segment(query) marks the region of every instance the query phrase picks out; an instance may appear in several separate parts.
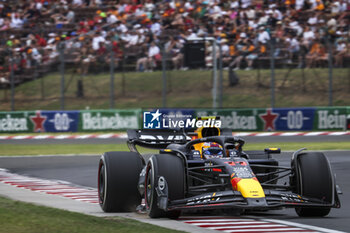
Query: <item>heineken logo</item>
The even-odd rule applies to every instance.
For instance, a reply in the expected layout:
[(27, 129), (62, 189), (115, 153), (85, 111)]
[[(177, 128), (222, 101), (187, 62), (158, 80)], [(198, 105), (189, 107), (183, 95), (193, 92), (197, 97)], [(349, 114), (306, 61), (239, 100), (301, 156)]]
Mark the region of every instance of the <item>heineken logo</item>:
[(272, 109), (267, 109), (266, 113), (262, 114), (259, 114), (259, 115), (261, 119), (264, 123), (264, 131), (272, 131), (276, 130), (275, 123), (276, 120), (278, 119), (279, 115), (278, 113), (274, 113), (273, 114)]
[(138, 118), (135, 114), (126, 116), (120, 115), (119, 113), (115, 113), (112, 115), (103, 115), (99, 112), (95, 114), (93, 114), (90, 112), (84, 112), (86, 113), (82, 113), (82, 129), (85, 130), (106, 130), (127, 129), (137, 129), (138, 127)]
[(344, 114), (339, 114), (339, 111), (337, 110), (333, 111), (333, 113), (327, 110), (319, 110), (318, 113), (318, 128), (321, 129), (346, 129), (346, 115)]
[(0, 119), (0, 132), (3, 131), (9, 132), (12, 131), (27, 131), (28, 129), (27, 121), (26, 117), (17, 117), (13, 116), (10, 114), (6, 114), (4, 118)]
[[(213, 112), (210, 114), (214, 115), (219, 116), (221, 120), (222, 124), (222, 128), (229, 128), (235, 130), (258, 130), (257, 125), (256, 118), (253, 114), (249, 115), (248, 114), (244, 115), (238, 115), (236, 111), (231, 111), (227, 114), (223, 114), (222, 112)], [(207, 112), (198, 112), (198, 116), (206, 116), (211, 115)]]

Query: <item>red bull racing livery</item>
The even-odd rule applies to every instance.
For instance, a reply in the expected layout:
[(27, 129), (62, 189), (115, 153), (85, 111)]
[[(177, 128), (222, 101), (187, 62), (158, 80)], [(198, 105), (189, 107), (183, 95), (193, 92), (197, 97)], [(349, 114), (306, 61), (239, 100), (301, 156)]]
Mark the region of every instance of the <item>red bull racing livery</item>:
[[(176, 218), (185, 210), (229, 209), (243, 211), (277, 209), (283, 207), (289, 207), (294, 208), (299, 216), (325, 216), (329, 214), (331, 208), (340, 208), (340, 203), (334, 177), (328, 160), (323, 153), (315, 152), (306, 152), (303, 148), (292, 155), (291, 166), (282, 166), (270, 155), (280, 153), (280, 148), (271, 148), (260, 151), (243, 151), (244, 140), (217, 128), (201, 128), (192, 133), (184, 130), (128, 130), (128, 145), (131, 152), (107, 152), (102, 155), (99, 165), (98, 179), (99, 201), (102, 209), (107, 212), (114, 212), (144, 210), (153, 218), (162, 217)], [(136, 146), (158, 149), (159, 153), (153, 155), (146, 161), (137, 150)]]

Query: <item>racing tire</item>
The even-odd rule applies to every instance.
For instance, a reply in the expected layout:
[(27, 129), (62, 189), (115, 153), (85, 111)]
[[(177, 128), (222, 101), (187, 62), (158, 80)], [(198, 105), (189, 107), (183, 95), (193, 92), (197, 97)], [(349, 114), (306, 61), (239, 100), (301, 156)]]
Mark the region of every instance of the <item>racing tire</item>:
[(140, 173), (143, 167), (143, 163), (140, 155), (134, 152), (106, 152), (101, 157), (99, 162), (98, 177), (98, 191), (99, 203), (104, 212), (124, 212), (135, 211), (137, 205), (141, 204), (141, 196), (137, 188)]
[(157, 204), (158, 200), (156, 189), (158, 186), (158, 180), (161, 176), (165, 178), (168, 188), (168, 200), (175, 200), (184, 198), (184, 192), (185, 176), (183, 160), (175, 155), (162, 155), (156, 154), (151, 157), (146, 167), (145, 184), (145, 203), (148, 214), (151, 218), (155, 218), (166, 217), (173, 219), (177, 219), (180, 215), (181, 211), (177, 210), (169, 211), (165, 211), (159, 208)]
[[(315, 152), (311, 153), (304, 153), (299, 155), (297, 159), (297, 163), (295, 167), (296, 171), (299, 175), (299, 179), (296, 183), (297, 187), (297, 192), (302, 196), (324, 200), (330, 203), (332, 202), (334, 189), (333, 182), (333, 177), (328, 159), (326, 157), (323, 153)], [(295, 209), (297, 214), (301, 217), (322, 217), (328, 215), (330, 211), (331, 207), (297, 207)]]

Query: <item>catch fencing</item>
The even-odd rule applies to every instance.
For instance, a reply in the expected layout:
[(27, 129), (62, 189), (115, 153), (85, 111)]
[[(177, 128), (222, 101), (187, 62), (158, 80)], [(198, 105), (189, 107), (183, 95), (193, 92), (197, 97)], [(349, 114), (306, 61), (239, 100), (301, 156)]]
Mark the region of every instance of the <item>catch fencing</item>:
[[(247, 100), (251, 98), (259, 98), (256, 105), (265, 107), (302, 106), (299, 99), (311, 99), (307, 105), (312, 107), (316, 95), (322, 106), (348, 105), (347, 96), (350, 91), (350, 54), (339, 55), (335, 45), (328, 43), (327, 53), (320, 57), (311, 57), (301, 50), (296, 53), (291, 53), (284, 43), (272, 40), (265, 46), (266, 51), (253, 56), (231, 53), (231, 48), (235, 42), (222, 39), (202, 38), (187, 40), (181, 49), (174, 50), (168, 49), (178, 32), (171, 30), (164, 31), (153, 46), (160, 50), (154, 57), (148, 55), (151, 44), (131, 45), (120, 40), (118, 32), (113, 30), (116, 25), (105, 25), (106, 35), (100, 38), (101, 31), (95, 31), (70, 39), (65, 39), (70, 35), (61, 35), (51, 46), (38, 51), (38, 56), (28, 56), (27, 61), (23, 65), (23, 53), (33, 53), (33, 51), (24, 51), (8, 48), (1, 51), (10, 72), (4, 72), (0, 82), (0, 91), (1, 109), (11, 111), (26, 109), (30, 106), (40, 106), (45, 109), (61, 109), (118, 108), (148, 106), (167, 107), (195, 107), (199, 104), (204, 107), (227, 108), (244, 107), (245, 102), (236, 100)], [(263, 98), (254, 95), (255, 90), (265, 94)], [(189, 96), (190, 101), (183, 96)]]

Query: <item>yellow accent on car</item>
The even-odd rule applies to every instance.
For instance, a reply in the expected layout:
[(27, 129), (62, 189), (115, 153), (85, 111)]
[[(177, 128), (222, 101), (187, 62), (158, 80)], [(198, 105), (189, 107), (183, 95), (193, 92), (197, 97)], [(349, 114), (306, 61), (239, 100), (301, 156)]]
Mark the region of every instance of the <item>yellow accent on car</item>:
[[(196, 132), (198, 136), (196, 137), (201, 138), (205, 137), (204, 136), (202, 133), (203, 129), (206, 130), (204, 129), (209, 129), (205, 127), (201, 127), (199, 128), (194, 132)], [(220, 136), (221, 132), (220, 133), (220, 128), (214, 127), (210, 128), (212, 127), (208, 127), (211, 129), (215, 128), (217, 131), (217, 135), (214, 136)], [(213, 136), (215, 135), (210, 135)]]
[(216, 120), (221, 118), (217, 116), (200, 116), (202, 117), (197, 117), (197, 120), (210, 120), (208, 119)]
[(171, 152), (173, 150), (169, 149), (164, 149), (165, 152)]
[(280, 153), (281, 153), (281, 149), (280, 148), (276, 148), (274, 147), (272, 148), (266, 148), (264, 151), (268, 153), (277, 153), (275, 154)]
[(242, 196), (245, 198), (261, 198), (265, 197), (265, 195), (261, 185), (257, 180), (250, 178), (246, 179), (241, 179), (237, 184), (237, 191), (241, 192)]

